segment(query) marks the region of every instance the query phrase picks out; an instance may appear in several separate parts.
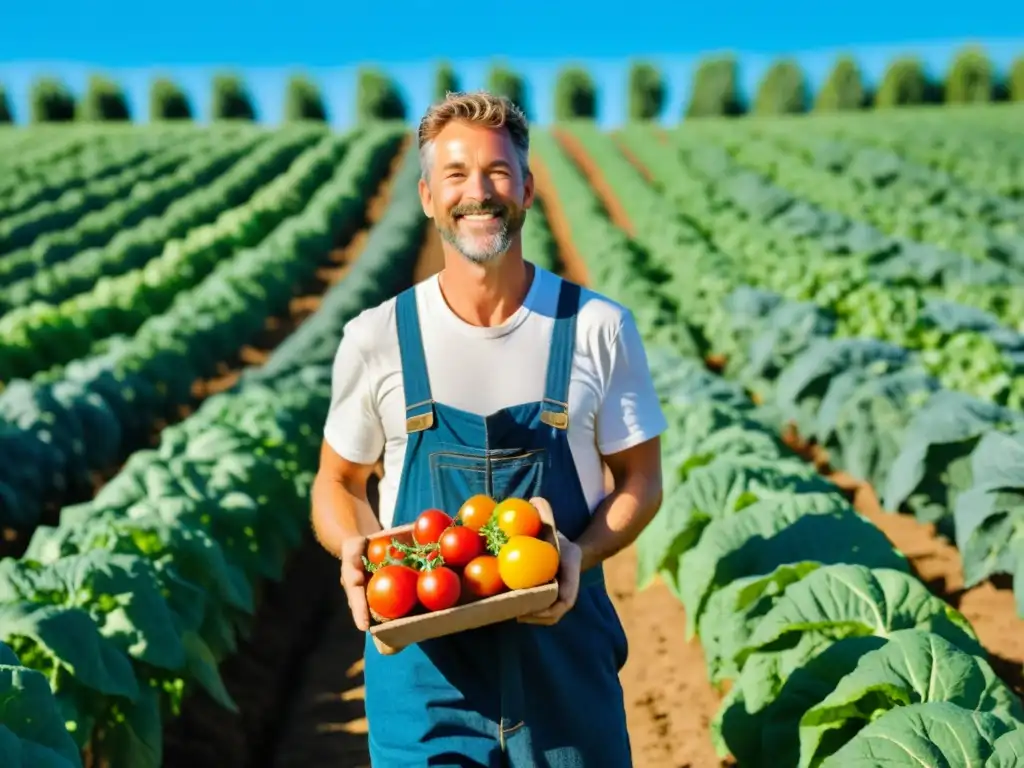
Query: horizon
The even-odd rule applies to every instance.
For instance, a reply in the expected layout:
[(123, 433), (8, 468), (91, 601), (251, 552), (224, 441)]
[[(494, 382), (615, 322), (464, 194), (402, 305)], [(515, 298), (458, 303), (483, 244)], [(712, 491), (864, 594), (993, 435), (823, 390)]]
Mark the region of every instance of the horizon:
[[(397, 82), (411, 119), (429, 106), (436, 64), (443, 60), (452, 64), (464, 89), (482, 88), (489, 65), (501, 61), (522, 75), (527, 85), (527, 105), (534, 123), (551, 122), (554, 77), (562, 66), (579, 64), (588, 70), (598, 87), (598, 123), (614, 127), (625, 117), (627, 71), (632, 60), (643, 59), (659, 67), (667, 84), (662, 122), (679, 122), (689, 95), (694, 63), (704, 57), (729, 52), (740, 62), (740, 93), (750, 98), (765, 69), (780, 56), (793, 56), (805, 70), (810, 88), (816, 91), (840, 54), (854, 55), (868, 84), (874, 84), (896, 56), (917, 55), (932, 76), (941, 76), (958, 49), (972, 44), (983, 48), (1001, 75), (1016, 56), (1024, 55), (1024, 15), (1012, 13), (1016, 3), (987, 0), (965, 17), (951, 0), (908, 0), (897, 7), (883, 0), (863, 0), (852, 14), (826, 10), (808, 0), (789, 0), (787, 13), (753, 0), (737, 0), (726, 7), (702, 5), (682, 10), (676, 0), (650, 0), (627, 15), (607, 0), (591, 0), (584, 15), (571, 5), (528, 0), (491, 2), (478, 33), (438, 12), (439, 5), (421, 0), (393, 0), (385, 6), (363, 4), (342, 8), (322, 0), (291, 0), (285, 13), (266, 0), (180, 0), (173, 13), (120, 0), (105, 0), (102, 13), (70, 0), (51, 0), (43, 5), (20, 5), (8, 12), (0, 33), (0, 84), (6, 87), (16, 125), (27, 124), (29, 87), (38, 75), (54, 75), (79, 97), (91, 73), (107, 75), (123, 86), (134, 123), (148, 123), (148, 89), (154, 75), (168, 75), (187, 92), (197, 122), (208, 122), (212, 73), (228, 69), (244, 78), (261, 124), (277, 124), (282, 116), (286, 79), (297, 71), (308, 75), (321, 89), (331, 126), (344, 127), (353, 122), (356, 69), (366, 65), (378, 67)], [(525, 20), (526, 34), (491, 34), (495, 17)], [(429, 23), (437, 17), (442, 34), (431, 34)]]

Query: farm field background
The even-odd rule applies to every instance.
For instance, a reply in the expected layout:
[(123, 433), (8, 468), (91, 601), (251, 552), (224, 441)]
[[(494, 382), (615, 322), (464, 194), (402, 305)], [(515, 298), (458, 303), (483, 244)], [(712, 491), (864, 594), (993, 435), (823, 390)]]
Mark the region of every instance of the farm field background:
[[(672, 427), (663, 442), (667, 492), (661, 513), (636, 544), (607, 564), (608, 582), (631, 644), (623, 676), (637, 766), (794, 766), (853, 765), (874, 755), (1002, 768), (1024, 764), (1024, 105), (1005, 105), (688, 122), (670, 127), (644, 123), (609, 132), (584, 119), (533, 128), (531, 156), (540, 194), (525, 229), (527, 258), (625, 302), (638, 320)], [(0, 749), (4, 766), (290, 766), (367, 764), (360, 684), (361, 637), (352, 629), (333, 562), (310, 537), (307, 509), (334, 354), (345, 321), (442, 267), (439, 241), (419, 208), (415, 140), (404, 122), (381, 119), (339, 133), (310, 121), (272, 129), (246, 123), (46, 126), (0, 129), (0, 563), (0, 632), (4, 697)]]

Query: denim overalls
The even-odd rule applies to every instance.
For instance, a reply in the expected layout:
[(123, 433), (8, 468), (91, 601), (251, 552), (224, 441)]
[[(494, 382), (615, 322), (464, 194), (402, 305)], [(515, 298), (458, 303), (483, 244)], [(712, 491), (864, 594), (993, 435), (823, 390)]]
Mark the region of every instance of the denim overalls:
[[(379, 654), (368, 633), (365, 648), (365, 682), (370, 754), (373, 768), (422, 768), (433, 766), (630, 768), (631, 761), (619, 672), (627, 657), (626, 637), (606, 591), (600, 566), (583, 573), (577, 605), (552, 628), (507, 622), (419, 643), (390, 656)], [(569, 386), (581, 287), (563, 280), (554, 326), (544, 399), (504, 408), (484, 417), (432, 400), (413, 288), (397, 296), (397, 319), (406, 403), (408, 442), (393, 525), (409, 524), (425, 508), (438, 507), (453, 515), (472, 494), (485, 493), (497, 498), (542, 496), (550, 501), (558, 529), (574, 541), (591, 519), (567, 440)], [(523, 375), (523, 371), (494, 371), (494, 376)]]

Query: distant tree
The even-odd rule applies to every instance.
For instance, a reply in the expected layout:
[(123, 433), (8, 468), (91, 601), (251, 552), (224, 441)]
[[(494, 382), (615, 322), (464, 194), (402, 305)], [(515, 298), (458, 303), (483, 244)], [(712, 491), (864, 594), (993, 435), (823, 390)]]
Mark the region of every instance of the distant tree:
[(564, 120), (580, 118), (593, 119), (597, 117), (597, 90), (595, 82), (585, 69), (573, 66), (562, 70), (556, 79), (554, 93), (554, 110), (556, 120)]
[(104, 121), (131, 121), (131, 114), (125, 92), (118, 84), (111, 79), (100, 75), (93, 75), (89, 77), (84, 97), (76, 106), (76, 117), (81, 120), (89, 122)]
[(852, 56), (840, 56), (828, 77), (816, 96), (814, 106), (815, 111), (842, 111), (863, 109), (868, 103), (869, 95), (864, 83), (862, 73)]
[(14, 122), (13, 113), (8, 95), (4, 86), (0, 83), (0, 124), (10, 124)]
[(75, 119), (75, 98), (64, 83), (53, 77), (41, 77), (34, 82), (30, 94), (30, 118), (32, 123), (57, 122), (69, 122)]
[(284, 111), (284, 121), (294, 121), (309, 120), (327, 122), (327, 113), (320, 89), (311, 79), (303, 75), (294, 75), (289, 78), (286, 88)]
[(885, 72), (874, 99), (874, 107), (879, 108), (887, 108), (927, 104), (940, 102), (942, 95), (942, 86), (927, 76), (921, 60), (910, 57), (903, 57), (893, 61)]
[(359, 121), (380, 120), (404, 120), (406, 116), (406, 108), (396, 82), (380, 70), (369, 68), (364, 68), (359, 71), (357, 78), (356, 111)]
[(505, 96), (520, 108), (529, 120), (530, 114), (527, 103), (527, 90), (525, 82), (521, 76), (502, 64), (495, 64), (490, 68), (487, 78), (486, 89), (493, 94)]
[(1024, 102), (1024, 55), (1016, 58), (1012, 63), (1006, 78), (1008, 97), (1009, 100), (1015, 102)]
[(189, 120), (193, 119), (192, 107), (186, 94), (177, 84), (165, 77), (160, 77), (153, 80), (150, 87), (149, 102), (149, 115), (151, 121), (180, 120)]
[(695, 69), (690, 98), (684, 114), (688, 118), (735, 116), (743, 114), (745, 109), (739, 94), (739, 77), (737, 60), (730, 55), (703, 59)]
[(777, 61), (771, 65), (765, 73), (757, 89), (752, 111), (755, 115), (801, 114), (807, 111), (810, 97), (808, 84), (804, 73), (799, 63), (792, 59), (786, 58)]
[(460, 83), (454, 70), (448, 62), (441, 62), (436, 69), (435, 74), (433, 97), (433, 101), (442, 101), (448, 92), (458, 92), (460, 89)]
[(966, 103), (989, 102), (994, 98), (994, 69), (989, 57), (978, 47), (969, 47), (960, 51), (953, 60), (946, 77), (945, 88), (945, 99), (947, 103)]
[(252, 121), (256, 119), (256, 111), (250, 94), (243, 81), (239, 76), (225, 73), (214, 75), (212, 86), (211, 108), (210, 112), (212, 120), (239, 120)]
[(660, 116), (664, 108), (665, 94), (665, 84), (660, 72), (651, 63), (641, 62), (634, 62), (630, 68), (628, 78), (628, 118), (637, 121), (647, 121), (652, 120)]

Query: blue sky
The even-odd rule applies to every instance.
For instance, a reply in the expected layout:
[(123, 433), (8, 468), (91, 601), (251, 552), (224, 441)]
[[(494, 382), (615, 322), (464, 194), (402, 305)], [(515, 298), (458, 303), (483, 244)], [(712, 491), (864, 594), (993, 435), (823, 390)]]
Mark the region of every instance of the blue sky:
[(281, 115), (284, 84), (291, 71), (304, 71), (319, 82), (327, 99), (331, 122), (340, 126), (350, 121), (356, 68), (363, 63), (378, 64), (398, 80), (414, 117), (429, 101), (435, 62), (442, 57), (454, 63), (464, 87), (482, 86), (489, 63), (500, 58), (528, 78), (532, 111), (539, 123), (550, 119), (551, 86), (557, 69), (570, 62), (586, 65), (598, 82), (600, 119), (610, 126), (623, 116), (626, 72), (630, 58), (642, 57), (661, 65), (670, 84), (665, 119), (676, 120), (685, 104), (693, 63), (701, 54), (729, 50), (741, 58), (744, 90), (752, 90), (766, 65), (778, 54), (797, 55), (815, 86), (822, 80), (838, 52), (853, 52), (870, 79), (876, 79), (895, 54), (916, 53), (935, 71), (942, 72), (955, 48), (967, 41), (981, 41), (1000, 69), (1024, 51), (1024, 19), (1019, 0), (972, 2), (968, 14), (963, 3), (950, 0), (861, 0), (844, 11), (841, 3), (812, 3), (807, 0), (685, 3), (681, 0), (651, 0), (644, 2), (497, 0), (476, 4), (418, 0), (276, 0), (175, 0), (170, 4), (111, 0), (38, 0), (8, 3), (0, 15), (0, 80), (7, 88), (18, 122), (26, 119), (29, 83), (39, 74), (55, 74), (80, 93), (90, 72), (104, 72), (124, 84), (136, 119), (145, 120), (148, 85), (154, 74), (169, 74), (187, 90), (200, 119), (206, 119), (211, 72), (226, 66), (246, 78), (261, 121), (275, 123)]

